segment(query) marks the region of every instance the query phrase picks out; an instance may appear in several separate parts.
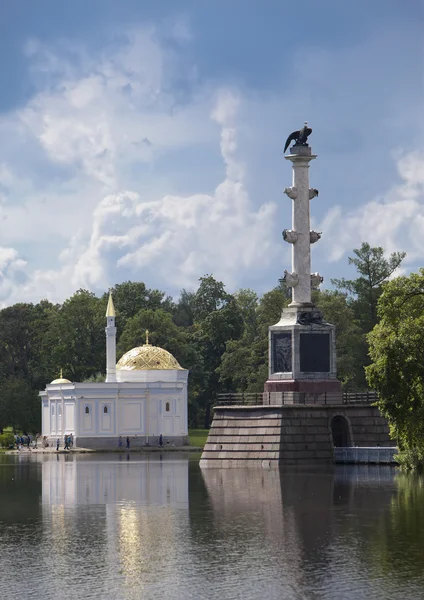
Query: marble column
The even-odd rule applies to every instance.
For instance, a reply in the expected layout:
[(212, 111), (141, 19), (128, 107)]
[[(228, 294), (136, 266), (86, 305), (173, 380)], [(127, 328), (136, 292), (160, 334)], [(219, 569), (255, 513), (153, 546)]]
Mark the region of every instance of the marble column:
[(291, 306), (311, 306), (311, 257), (310, 246), (311, 242), (310, 221), (310, 199), (316, 195), (316, 190), (309, 189), (309, 162), (317, 157), (312, 155), (310, 146), (294, 146), (285, 158), (293, 163), (293, 179), (292, 188), (285, 188), (285, 193), (293, 200), (292, 223), (292, 231), (283, 233), (285, 240), (292, 244), (292, 273), (286, 273), (286, 281), (292, 288), (292, 301)]
[(292, 162), (292, 186), (283, 191), (292, 201), (292, 230), (283, 230), (283, 237), (286, 242), (292, 244), (292, 272), (285, 271), (283, 279), (286, 285), (292, 288), (292, 302), (288, 307), (283, 309), (279, 322), (269, 327), (269, 375), (264, 387), (267, 402), (271, 404), (287, 403), (336, 403), (341, 401), (341, 384), (337, 379), (335, 333), (335, 326), (324, 321), (322, 313), (312, 304), (312, 289), (317, 288), (323, 279), (318, 273), (311, 273), (311, 245), (320, 239), (321, 233), (310, 230), (310, 200), (318, 195), (318, 190), (309, 187), (309, 163), (316, 158), (309, 145), (296, 143), (285, 158)]

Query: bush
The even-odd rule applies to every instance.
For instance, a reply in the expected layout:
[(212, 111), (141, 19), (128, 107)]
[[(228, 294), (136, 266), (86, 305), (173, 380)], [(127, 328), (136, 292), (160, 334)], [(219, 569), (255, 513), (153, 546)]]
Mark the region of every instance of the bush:
[(395, 455), (395, 459), (402, 469), (408, 471), (413, 470), (419, 472), (423, 472), (424, 468), (424, 449), (417, 447), (412, 447), (408, 448), (400, 449), (397, 455)]
[(7, 448), (9, 448), (9, 446), (13, 445), (15, 441), (13, 433), (7, 433), (7, 432), (0, 435), (0, 447)]

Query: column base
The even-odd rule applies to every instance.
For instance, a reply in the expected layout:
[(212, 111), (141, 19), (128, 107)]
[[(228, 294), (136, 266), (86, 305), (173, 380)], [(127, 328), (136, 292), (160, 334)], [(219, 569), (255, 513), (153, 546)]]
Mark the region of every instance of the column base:
[(272, 405), (301, 404), (324, 404), (322, 405), (335, 404), (339, 405), (343, 403), (343, 398), (341, 382), (333, 379), (319, 379), (315, 380), (268, 380), (264, 386), (264, 403)]

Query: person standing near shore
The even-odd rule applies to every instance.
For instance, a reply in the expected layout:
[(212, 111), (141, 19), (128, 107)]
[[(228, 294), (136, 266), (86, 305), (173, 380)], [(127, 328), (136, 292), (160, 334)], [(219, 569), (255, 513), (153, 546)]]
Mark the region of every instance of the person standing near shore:
[(129, 449), (130, 449), (130, 439), (128, 436), (126, 439), (126, 448)]
[(57, 438), (56, 445), (56, 449), (58, 452), (60, 445), (60, 440), (61, 439)]

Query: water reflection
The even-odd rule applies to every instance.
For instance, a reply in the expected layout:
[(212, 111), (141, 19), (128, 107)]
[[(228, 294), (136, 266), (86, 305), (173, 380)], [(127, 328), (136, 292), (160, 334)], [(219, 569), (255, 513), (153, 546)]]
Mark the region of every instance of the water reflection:
[[(78, 537), (85, 548), (91, 543), (94, 529), (96, 533), (96, 556), (90, 559), (91, 568), (95, 565), (97, 573), (103, 572), (105, 566), (119, 565), (119, 576), (123, 579), (122, 584), (128, 594), (141, 593), (144, 582), (143, 573), (151, 575), (153, 564), (160, 564), (159, 557), (167, 556), (168, 564), (172, 565), (177, 549), (178, 514), (173, 510), (157, 510), (163, 508), (188, 510), (188, 463), (184, 460), (162, 460), (160, 456), (151, 455), (139, 460), (121, 455), (117, 458), (97, 459), (67, 456), (67, 460), (52, 461), (47, 459), (42, 465), (42, 501), (47, 517), (51, 518), (49, 530), (53, 547), (66, 553), (66, 541), (71, 534), (66, 525), (74, 529), (76, 520), (83, 528)], [(75, 507), (72, 519), (66, 518), (65, 507)], [(96, 512), (87, 512), (83, 506), (96, 505)], [(87, 531), (91, 539), (86, 539)]]
[(331, 471), (313, 472), (246, 470), (200, 470), (197, 462), (175, 456), (139, 455), (112, 455), (0, 457), (0, 589), (7, 590), (6, 599), (24, 594), (39, 596), (46, 600), (119, 598), (123, 600), (164, 598), (172, 600), (252, 600), (380, 599), (421, 599), (424, 582), (424, 484), (422, 479), (396, 475), (392, 467), (341, 466)]
[[(324, 472), (262, 472), (255, 470), (203, 470), (202, 474), (212, 507), (214, 525), (218, 536), (226, 530), (225, 553), (229, 561), (241, 544), (245, 553), (242, 561), (253, 569), (258, 562), (267, 574), (268, 581), (275, 596), (279, 593), (288, 598), (399, 598), (399, 571), (404, 574), (404, 582), (414, 572), (418, 580), (408, 584), (408, 598), (422, 598), (415, 586), (424, 584), (424, 562), (420, 550), (424, 543), (424, 489), (409, 477), (395, 479), (393, 467), (363, 466), (355, 467), (347, 466)], [(278, 555), (279, 561), (278, 580), (271, 565)], [(240, 518), (244, 519), (245, 528), (236, 526)], [(384, 561), (380, 560), (381, 550), (376, 552), (376, 544), (384, 553)], [(406, 547), (408, 537), (412, 552)]]

